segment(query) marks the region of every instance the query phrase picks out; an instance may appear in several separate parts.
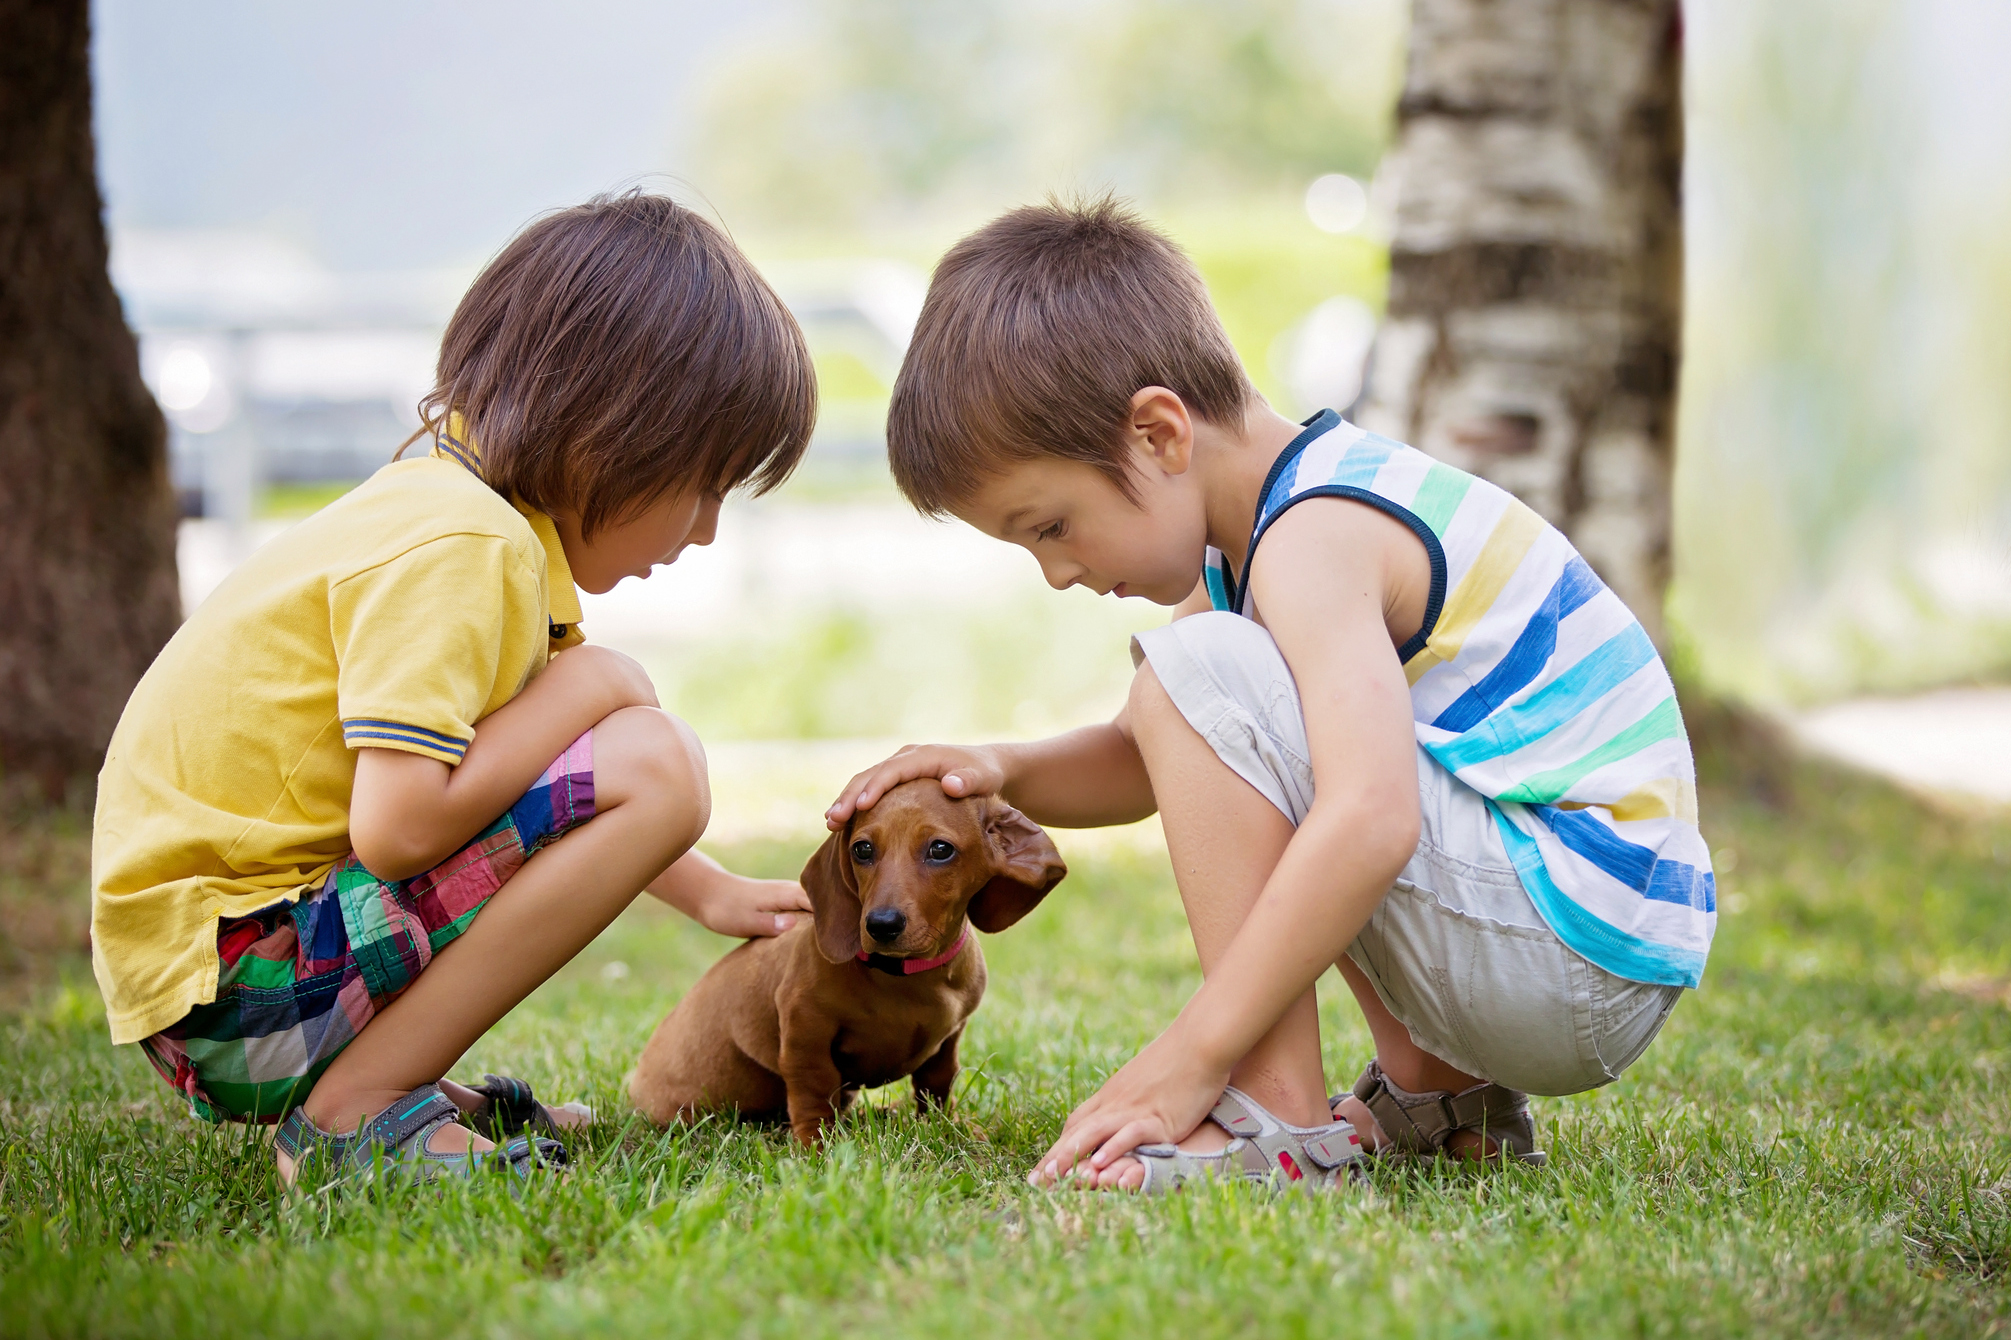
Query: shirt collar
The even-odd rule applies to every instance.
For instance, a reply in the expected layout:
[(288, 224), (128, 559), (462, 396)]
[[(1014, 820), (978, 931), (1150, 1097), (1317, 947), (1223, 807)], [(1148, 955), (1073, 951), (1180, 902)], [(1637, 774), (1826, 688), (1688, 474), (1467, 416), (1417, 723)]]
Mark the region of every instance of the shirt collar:
[[(555, 630), (570, 630), (582, 620), (583, 612), (574, 580), (555, 524), (551, 517), (513, 496), (508, 500), (527, 520), (546, 553), (548, 565), (548, 599), (549, 619)], [(431, 452), (433, 456), (458, 463), (478, 477), (482, 476), (480, 451), (459, 415), (450, 416), (444, 429), (437, 433)]]

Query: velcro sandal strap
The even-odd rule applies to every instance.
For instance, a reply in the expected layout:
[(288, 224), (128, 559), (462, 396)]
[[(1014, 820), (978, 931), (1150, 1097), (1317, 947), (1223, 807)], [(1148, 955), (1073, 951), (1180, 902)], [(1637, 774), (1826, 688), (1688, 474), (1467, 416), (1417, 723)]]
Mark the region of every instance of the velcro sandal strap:
[(1451, 1096), (1446, 1103), (1450, 1115), (1460, 1129), (1478, 1129), (1485, 1125), (1502, 1126), (1525, 1114), (1528, 1109), (1527, 1096), (1498, 1084), (1492, 1083), (1473, 1087)]
[(1348, 1123), (1336, 1123), (1320, 1132), (1300, 1136), (1300, 1143), (1308, 1158), (1324, 1170), (1331, 1170), (1360, 1157), (1360, 1138)]
[(1373, 1060), (1356, 1083), (1353, 1094), (1368, 1107), (1398, 1150), (1413, 1154), (1440, 1153), (1454, 1133), (1467, 1130), (1484, 1133), (1495, 1147), (1522, 1161), (1539, 1165), (1547, 1161), (1536, 1145), (1535, 1123), (1525, 1094), (1494, 1082), (1477, 1085), (1455, 1094), (1445, 1091), (1413, 1094), (1394, 1085)]
[(394, 1150), (423, 1132), (446, 1121), (457, 1120), (460, 1108), (435, 1085), (430, 1083), (412, 1091), (404, 1098), (386, 1108), (359, 1133), (365, 1144), (382, 1144)]
[(1395, 1086), (1383, 1072), (1378, 1062), (1372, 1060), (1355, 1085), (1354, 1095), (1367, 1106), (1391, 1141), (1402, 1151), (1415, 1154), (1439, 1152), (1460, 1125), (1453, 1113), (1450, 1093), (1415, 1094)]
[(1282, 1179), (1282, 1185), (1327, 1186), (1332, 1180), (1324, 1174), (1358, 1156), (1352, 1127), (1343, 1121), (1303, 1129), (1286, 1123), (1231, 1085), (1210, 1118), (1247, 1143), (1242, 1159), (1245, 1172), (1253, 1177)]
[(529, 1083), (512, 1077), (485, 1074), (483, 1083), (473, 1089), (487, 1100), (487, 1107), (476, 1124), (507, 1135), (514, 1134), (536, 1124), (542, 1113)]
[(276, 1131), (274, 1139), (275, 1147), (297, 1162), (317, 1149), (338, 1162), (346, 1157), (355, 1137), (322, 1130), (306, 1116), (304, 1107), (297, 1106), (289, 1112)]
[(1178, 1189), (1185, 1181), (1205, 1179), (1233, 1179), (1239, 1177), (1261, 1177), (1266, 1167), (1262, 1156), (1248, 1140), (1232, 1139), (1220, 1152), (1212, 1154), (1197, 1154), (1184, 1151), (1174, 1144), (1158, 1143), (1137, 1146), (1131, 1152), (1145, 1168), (1145, 1182), (1139, 1189), (1146, 1194), (1160, 1194)]
[(570, 1154), (566, 1147), (558, 1141), (542, 1137), (519, 1136), (503, 1144), (497, 1151), (498, 1157), (512, 1170), (520, 1174), (540, 1165), (553, 1168), (564, 1168), (570, 1164)]
[(1259, 1137), (1264, 1131), (1264, 1124), (1261, 1119), (1251, 1113), (1241, 1100), (1242, 1095), (1233, 1088), (1228, 1088), (1210, 1113), (1210, 1119), (1232, 1135), (1252, 1139)]

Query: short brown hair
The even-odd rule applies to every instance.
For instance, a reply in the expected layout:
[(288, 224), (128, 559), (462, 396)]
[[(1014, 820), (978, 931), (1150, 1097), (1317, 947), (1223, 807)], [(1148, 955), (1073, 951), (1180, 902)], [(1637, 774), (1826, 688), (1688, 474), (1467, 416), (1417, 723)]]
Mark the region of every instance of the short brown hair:
[(807, 447), (816, 412), (816, 380), (802, 332), (787, 308), (721, 230), (668, 198), (630, 190), (548, 215), (525, 228), (489, 263), (462, 299), (443, 336), (435, 387), (420, 404), (429, 431), (441, 431), (449, 414), (460, 414), (481, 456), (484, 476), (497, 491), (545, 511), (560, 506), (577, 512), (587, 534), (675, 490), (697, 488), (722, 493), (748, 483), (762, 493), (786, 480)]
[(1083, 204), (1049, 203), (1015, 209), (957, 243), (938, 264), (893, 393), (887, 431), (891, 472), (904, 495), (922, 512), (940, 516), (1011, 462), (1056, 457), (1084, 462), (1104, 472), (1128, 498), (1136, 496), (1120, 433), (1135, 392), (1152, 385), (1174, 390), (1194, 413), (1214, 423), (1239, 424), (1255, 395), (1194, 266), (1174, 243), (1109, 196)]

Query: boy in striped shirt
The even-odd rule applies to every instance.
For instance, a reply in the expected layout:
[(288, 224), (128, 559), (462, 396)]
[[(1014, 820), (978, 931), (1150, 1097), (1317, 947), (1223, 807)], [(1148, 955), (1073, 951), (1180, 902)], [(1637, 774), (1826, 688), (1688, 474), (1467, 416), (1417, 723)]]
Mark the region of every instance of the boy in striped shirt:
[[(1526, 1095), (1574, 1093), (1609, 1082), (1645, 1051), (1684, 989), (1698, 986), (1715, 921), (1714, 881), (1697, 823), (1693, 764), (1668, 674), (1639, 623), (1557, 530), (1501, 489), (1324, 413), (1298, 425), (1275, 414), (1251, 389), (1192, 266), (1172, 244), (1112, 203), (1018, 209), (963, 241), (940, 264), (894, 395), (888, 434), (893, 474), (910, 501), (1033, 552), (1049, 582), (1174, 606), (1173, 622), (1135, 639), (1137, 678), (1116, 720), (1032, 744), (910, 748), (854, 779), (827, 816), (835, 829), (902, 780), (935, 776), (952, 796), (997, 790), (1040, 824), (1091, 827), (1160, 813), (1205, 982), (1166, 1030), (1077, 1109), (1032, 1178), (1157, 1190), (1218, 1174), (1332, 1186), (1355, 1148), (1542, 1160)], [(1336, 964), (1368, 1021), (1377, 1052), (1348, 1094), (1325, 1097), (1313, 986)]]

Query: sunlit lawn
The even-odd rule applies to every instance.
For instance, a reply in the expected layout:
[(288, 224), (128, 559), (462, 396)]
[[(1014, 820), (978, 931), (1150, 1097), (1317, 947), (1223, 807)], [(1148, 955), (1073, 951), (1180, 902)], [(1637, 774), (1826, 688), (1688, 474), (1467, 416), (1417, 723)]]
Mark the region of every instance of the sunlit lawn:
[[(852, 1119), (823, 1153), (799, 1153), (778, 1133), (718, 1124), (666, 1135), (628, 1117), (622, 1077), (651, 1026), (724, 945), (658, 907), (639, 906), (475, 1050), (462, 1071), (518, 1073), (555, 1097), (589, 1097), (605, 1115), (570, 1176), (513, 1201), (499, 1185), (283, 1196), (260, 1137), (190, 1123), (134, 1050), (109, 1047), (85, 961), (66, 938), (0, 1029), (0, 1331), (10, 1335), (1005, 1334), (2000, 1334), (2011, 1330), (2011, 914), (2011, 825), (1938, 819), (1884, 788), (1812, 770), (1731, 786), (1722, 772), (1732, 752), (1714, 751), (1706, 821), (1725, 868), (1725, 915), (1705, 990), (1682, 1003), (1660, 1041), (1623, 1081), (1590, 1096), (1539, 1103), (1554, 1161), (1546, 1172), (1384, 1166), (1368, 1188), (1318, 1202), (1226, 1189), (1153, 1202), (1029, 1191), (1020, 1174), (1068, 1109), (1180, 1004), (1196, 975), (1164, 860), (1144, 836), (1070, 843), (1074, 874), (1039, 914), (985, 946), (994, 974), (951, 1114), (922, 1121), (897, 1100)], [(1327, 1016), (1330, 1078), (1345, 1083), (1366, 1059), (1366, 1036), (1335, 994)], [(754, 868), (793, 873), (813, 838), (723, 852)], [(56, 838), (36, 867), (76, 897), (75, 831)], [(30, 890), (16, 874), (4, 889), (17, 928)]]

